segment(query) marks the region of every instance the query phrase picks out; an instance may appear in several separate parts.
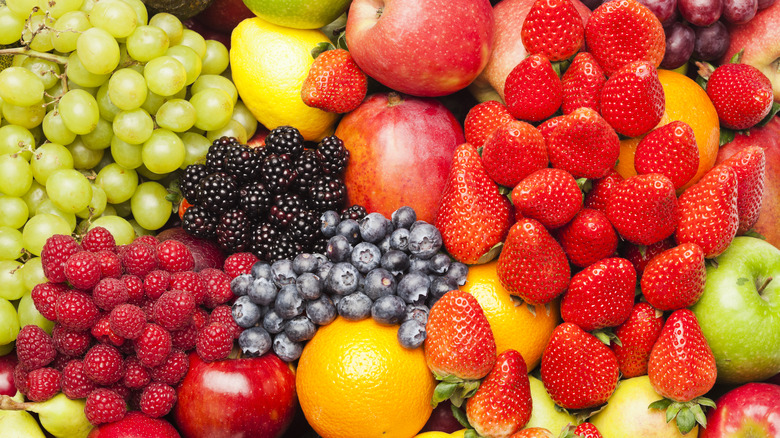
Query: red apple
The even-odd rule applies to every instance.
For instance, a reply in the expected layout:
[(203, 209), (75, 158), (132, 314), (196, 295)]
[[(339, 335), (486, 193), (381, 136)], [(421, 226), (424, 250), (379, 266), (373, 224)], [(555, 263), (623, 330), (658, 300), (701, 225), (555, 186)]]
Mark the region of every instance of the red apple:
[(349, 10), (346, 28), (346, 40), (353, 58), (360, 68), (368, 75), (396, 91), (419, 96), (440, 96), (450, 94), (466, 87), (478, 76), (487, 62), (492, 48), (493, 26), (492, 8), (488, 0), (376, 0), (353, 0)]
[(260, 357), (232, 359), (206, 363), (194, 352), (189, 355), (190, 369), (178, 388), (178, 400), (173, 412), (173, 418), (182, 436), (186, 438), (233, 438), (248, 437), (261, 438), (280, 437), (290, 425), (296, 411), (297, 401), (295, 386), (295, 377), (289, 366), (271, 352)]
[(720, 438), (737, 437), (774, 438), (780, 436), (780, 386), (767, 383), (757, 383), (753, 382), (742, 385), (726, 393), (716, 401), (716, 408), (710, 411), (707, 416), (707, 427), (700, 429), (699, 438)]
[(0, 357), (0, 395), (6, 395), (13, 397), (16, 395), (17, 391), (13, 376), (14, 369), (17, 363), (17, 357), (14, 349), (10, 353)]
[(143, 414), (139, 411), (132, 411), (127, 413), (122, 420), (115, 422), (101, 425), (93, 429), (90, 433), (87, 438), (180, 438), (179, 434), (171, 424), (163, 419), (151, 418)]
[(245, 19), (256, 16), (249, 9), (242, 0), (214, 0), (209, 6), (194, 18), (197, 22), (214, 31), (229, 35), (237, 24)]
[(335, 135), (344, 141), (346, 147), (350, 152), (350, 161), (345, 174), (349, 204), (361, 204), (370, 212), (378, 212), (388, 217), (398, 208), (405, 205), (414, 208), (419, 219), (432, 223), (435, 217), (449, 170), (455, 148), (465, 141), (462, 127), (448, 109), (436, 100), (402, 95), (392, 92), (371, 95), (356, 109), (346, 115), (338, 125)]
[(226, 256), (220, 249), (216, 243), (208, 240), (197, 238), (187, 233), (180, 227), (165, 229), (156, 236), (161, 241), (172, 239), (179, 241), (188, 247), (193, 255), (195, 263), (193, 270), (198, 271), (207, 268), (213, 268), (222, 269)]

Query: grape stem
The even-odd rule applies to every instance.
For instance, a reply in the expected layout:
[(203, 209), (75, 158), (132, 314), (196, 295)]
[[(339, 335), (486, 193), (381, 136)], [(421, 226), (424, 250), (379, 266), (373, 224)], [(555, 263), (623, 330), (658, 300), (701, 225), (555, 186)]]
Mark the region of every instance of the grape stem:
[(16, 47), (12, 48), (0, 49), (0, 55), (23, 55), (42, 59), (61, 64), (67, 64), (68, 58), (50, 53), (41, 52), (30, 49), (26, 47)]

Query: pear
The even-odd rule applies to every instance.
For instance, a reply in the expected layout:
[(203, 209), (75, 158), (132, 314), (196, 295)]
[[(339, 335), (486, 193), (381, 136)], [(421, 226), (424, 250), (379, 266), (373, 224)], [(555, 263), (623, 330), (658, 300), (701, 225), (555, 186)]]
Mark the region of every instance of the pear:
[(27, 413), (26, 411), (37, 413), (42, 426), (53, 436), (59, 438), (86, 438), (92, 428), (84, 413), (85, 399), (70, 400), (61, 392), (52, 398), (42, 402), (21, 402), (7, 396), (0, 396), (0, 414), (16, 412)]
[[(27, 411), (4, 410), (0, 410), (0, 433), (3, 438), (45, 438), (45, 436), (36, 420)], [(1, 398), (10, 400), (15, 403), (20, 403), (24, 396), (18, 391), (14, 398), (4, 395)]]

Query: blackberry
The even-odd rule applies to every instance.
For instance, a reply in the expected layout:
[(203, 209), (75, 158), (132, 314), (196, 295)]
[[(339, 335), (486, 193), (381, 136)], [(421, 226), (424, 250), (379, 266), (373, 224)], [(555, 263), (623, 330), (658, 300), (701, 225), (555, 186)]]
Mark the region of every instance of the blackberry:
[(224, 213), (220, 218), (216, 228), (217, 243), (225, 252), (229, 253), (244, 252), (250, 244), (251, 222), (243, 210), (235, 209)]
[(289, 233), (291, 234), (295, 241), (299, 243), (305, 251), (311, 251), (314, 245), (319, 238), (322, 237), (319, 225), (319, 217), (314, 211), (305, 209), (299, 212), (294, 218), (291, 224)]
[(180, 181), (180, 189), (183, 196), (190, 204), (194, 204), (198, 202), (198, 196), (199, 184), (203, 177), (209, 174), (209, 172), (204, 164), (195, 164), (187, 166), (182, 174)]
[(280, 230), (284, 230), (288, 229), (299, 212), (306, 208), (306, 203), (302, 197), (293, 193), (284, 193), (276, 196), (273, 204), (270, 208), (269, 215), (269, 222)]
[(227, 174), (223, 172), (216, 172), (208, 175), (202, 178), (199, 185), (198, 196), (198, 203), (211, 211), (218, 213), (223, 213), (237, 204), (238, 193), (236, 185), (233, 179)]
[(209, 238), (214, 236), (215, 234), (218, 221), (218, 218), (201, 206), (193, 205), (186, 210), (182, 218), (182, 228), (188, 233), (196, 237), (203, 238)]
[(292, 236), (283, 233), (279, 235), (270, 251), (269, 258), (270, 262), (286, 259), (292, 259), (299, 253), (303, 252), (302, 246), (294, 240)]
[(320, 161), (315, 150), (308, 149), (304, 151), (300, 157), (296, 160), (295, 165), (297, 176), (293, 184), (292, 185), (295, 191), (302, 194), (306, 194), (312, 180), (318, 175), (322, 173)]
[(250, 217), (256, 217), (265, 216), (268, 212), (273, 202), (273, 197), (262, 182), (251, 182), (243, 186), (239, 191), (239, 203), (242, 209), (243, 208)]
[(352, 219), (358, 221), (363, 218), (367, 215), (367, 210), (363, 206), (355, 204), (343, 210), (340, 215), (340, 220)]
[(309, 206), (316, 211), (321, 212), (328, 210), (340, 210), (345, 202), (346, 196), (346, 186), (342, 180), (331, 175), (324, 174), (315, 177), (309, 189)]
[(328, 238), (325, 237), (320, 234), (320, 235), (315, 241), (313, 245), (312, 244), (311, 252), (319, 254), (324, 254), (327, 248)]
[(250, 246), (250, 251), (261, 260), (267, 262), (271, 261), (270, 257), (271, 251), (280, 234), (278, 230), (272, 225), (266, 222), (261, 222), (252, 230), (252, 242)]
[(295, 180), (297, 173), (290, 155), (284, 154), (275, 154), (271, 153), (265, 158), (263, 164), (263, 168), (261, 172), (261, 179), (264, 183), (266, 187), (271, 193), (276, 194), (286, 192), (291, 184)]
[(269, 132), (265, 139), (266, 148), (272, 153), (277, 154), (288, 154), (295, 159), (304, 152), (304, 139), (297, 128), (289, 126), (279, 126)]
[(248, 182), (256, 180), (262, 168), (264, 157), (257, 154), (255, 149), (249, 148), (247, 145), (240, 145), (228, 150), (225, 167), (226, 171), (232, 175), (240, 182)]
[(322, 165), (324, 173), (334, 175), (339, 175), (343, 173), (347, 166), (349, 159), (349, 152), (344, 145), (343, 141), (337, 137), (332, 135), (325, 138), (320, 142), (316, 150), (318, 156)]
[(229, 151), (239, 144), (238, 140), (232, 137), (221, 137), (213, 142), (208, 151), (206, 159), (206, 167), (212, 172), (222, 171), (226, 170), (226, 162)]

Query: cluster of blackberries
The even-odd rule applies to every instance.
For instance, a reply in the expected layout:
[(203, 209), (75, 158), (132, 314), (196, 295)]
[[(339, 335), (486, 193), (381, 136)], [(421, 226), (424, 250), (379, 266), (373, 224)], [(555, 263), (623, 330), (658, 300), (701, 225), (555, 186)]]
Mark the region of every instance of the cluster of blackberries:
[(465, 284), (468, 266), (454, 261), (442, 249), (442, 236), (436, 227), (424, 221), (418, 221), (412, 207), (400, 207), (389, 219), (379, 213), (361, 214), (360, 208), (340, 214), (332, 210), (322, 213), (320, 231), (328, 239), (325, 253), (302, 253), (291, 259), (284, 259), (271, 263), (257, 262), (248, 273), (234, 278), (230, 286), (237, 298), (232, 307), (234, 321), (245, 329), (239, 337), (239, 345), (247, 356), (261, 355), (271, 349), (282, 359), (289, 362), (299, 359), (305, 341), (313, 337), (319, 326), (327, 325), (338, 316), (355, 321), (371, 317), (380, 324), (399, 325), (398, 338), (401, 345), (410, 349), (420, 347), (426, 336), (425, 326), (430, 308), (445, 293)]
[(191, 205), (182, 216), (182, 226), (188, 233), (201, 238), (214, 239), (226, 253), (252, 252), (261, 260), (270, 262), (293, 257), (302, 252), (310, 252), (324, 249), (325, 241), (319, 229), (319, 219), (324, 211), (343, 209), (346, 198), (346, 187), (342, 178), (349, 159), (349, 153), (340, 139), (334, 136), (327, 137), (317, 144), (306, 143), (298, 130), (289, 126), (282, 126), (270, 131), (266, 138), (264, 147), (252, 147), (241, 144), (234, 138), (224, 137), (217, 140), (210, 146), (205, 163), (186, 166), (180, 181), (181, 194)]

